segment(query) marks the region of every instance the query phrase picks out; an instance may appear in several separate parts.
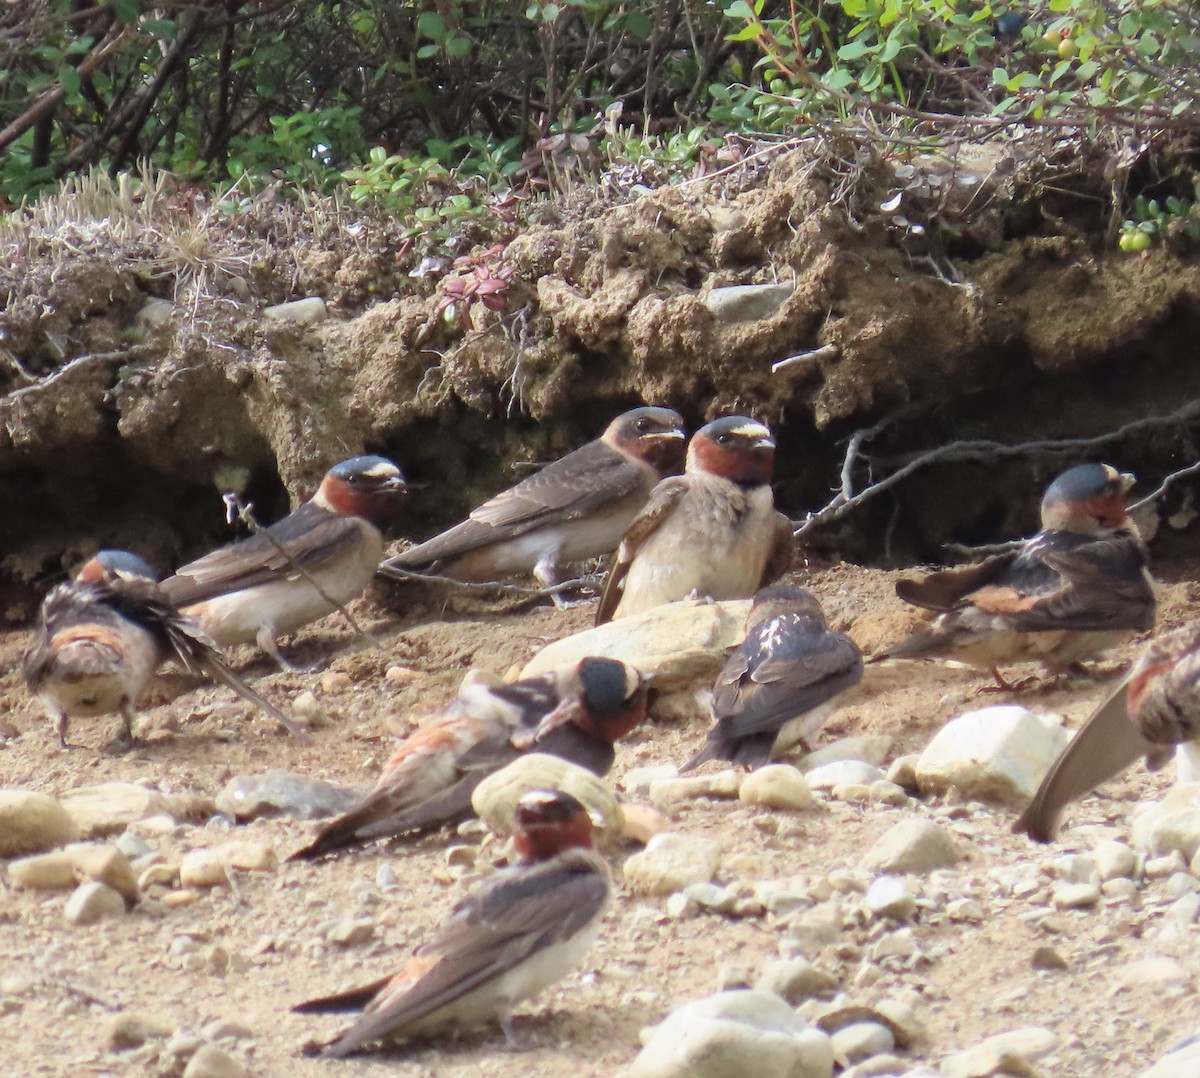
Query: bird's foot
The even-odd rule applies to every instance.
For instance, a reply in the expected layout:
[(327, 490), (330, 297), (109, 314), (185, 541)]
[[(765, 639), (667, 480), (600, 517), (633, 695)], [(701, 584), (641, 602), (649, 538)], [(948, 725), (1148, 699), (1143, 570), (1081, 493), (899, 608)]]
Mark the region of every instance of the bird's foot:
[(256, 643), (284, 672), (310, 674), (320, 672), (328, 664), (328, 660), (320, 660), (311, 664), (299, 664), (292, 661), (285, 656), (276, 639), (273, 627), (264, 625), (259, 630), (256, 636)]
[(113, 756), (120, 756), (145, 745), (144, 741), (136, 736), (125, 734), (123, 731), (103, 746), (101, 751), (106, 755)]
[(993, 669), (992, 673), (994, 681), (994, 685), (985, 685), (979, 690), (979, 694), (1006, 693), (1014, 693), (1024, 691), (1039, 683), (1041, 679), (1035, 676), (1024, 678), (1014, 682), (1005, 681), (998, 669)]

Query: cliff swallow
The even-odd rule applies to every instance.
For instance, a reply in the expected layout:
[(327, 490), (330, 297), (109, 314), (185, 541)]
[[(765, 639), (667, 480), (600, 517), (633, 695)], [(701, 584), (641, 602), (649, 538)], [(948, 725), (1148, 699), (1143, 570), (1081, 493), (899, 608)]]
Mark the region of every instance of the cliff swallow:
[(312, 1014), (364, 1009), (360, 1018), (319, 1052), (325, 1058), (340, 1058), (357, 1053), (375, 1042), (406, 1039), (449, 1027), (464, 1028), (498, 1019), (510, 1046), (517, 1046), (511, 1016), (513, 1007), (569, 974), (581, 961), (597, 935), (612, 890), (606, 864), (592, 849), (592, 825), (585, 808), (573, 797), (560, 791), (536, 790), (523, 795), (516, 809), (513, 841), (520, 863), (499, 871), (458, 905), (432, 940), (415, 950), (413, 959), (398, 973), (352, 991), (304, 1003), (292, 1009), (297, 1013)]
[(472, 792), (483, 779), (525, 752), (533, 750), (556, 755), (603, 776), (611, 767), (615, 756), (612, 744), (643, 721), (652, 695), (638, 671), (617, 660), (590, 656), (569, 669), (502, 685), (467, 684), (442, 716), (424, 725), (398, 745), (370, 793), (356, 807), (323, 825), (313, 842), (290, 856), (289, 860), (309, 859), (375, 839), (431, 830), (470, 817)]
[(684, 453), (683, 419), (674, 411), (659, 407), (641, 407), (614, 418), (601, 437), (572, 452), (476, 508), (464, 522), (384, 562), (379, 572), (404, 579), (392, 570), (433, 571), (465, 581), (489, 581), (528, 571), (546, 588), (562, 580), (560, 566), (611, 553), (659, 480), (680, 470)]
[(781, 584), (758, 592), (747, 619), (746, 636), (727, 661), (713, 689), (712, 712), (715, 722), (702, 749), (679, 770), (686, 772), (708, 760), (721, 759), (754, 768), (768, 763), (775, 750), (801, 741), (807, 747), (833, 709), (833, 698), (862, 679), (863, 663), (859, 648), (849, 637), (829, 630), (820, 603), (804, 588)]
[(595, 624), (640, 613), (659, 605), (693, 596), (717, 600), (747, 598), (782, 575), (790, 566), (795, 546), (790, 520), (774, 509), (771, 487), (775, 443), (767, 427), (747, 417), (731, 416), (711, 422), (696, 433), (689, 444), (684, 475), (665, 479), (655, 487), (646, 506), (626, 531), (609, 572)]
[(193, 620), (181, 614), (157, 584), (153, 571), (142, 559), (126, 551), (101, 551), (82, 566), (74, 581), (56, 586), (44, 600), (32, 641), (23, 658), (23, 672), (30, 692), (42, 700), (55, 720), (61, 746), (68, 747), (66, 735), (70, 719), (116, 713), (122, 715), (124, 740), (132, 742), (136, 707), (159, 664), (173, 657), (192, 673), (207, 672), (264, 710), (294, 734), (306, 736), (290, 719), (228, 669), (217, 646)]
[(169, 598), (200, 623), (221, 648), (254, 641), (284, 668), (292, 668), (278, 648), (277, 639), (327, 615), (358, 597), (372, 580), (385, 546), (379, 525), (390, 511), (395, 496), (406, 489), (402, 474), (394, 464), (379, 456), (360, 456), (330, 468), (315, 495), (283, 519), (251, 537), (219, 549), (182, 567), (162, 584)]
[(1174, 745), (1180, 782), (1200, 780), (1200, 621), (1193, 621), (1150, 642), (1116, 690), (1097, 708), (1058, 757), (1014, 828), (1043, 843), (1054, 840), (1064, 808), (1144, 757), (1151, 771), (1164, 766)]
[(912, 604), (942, 613), (930, 627), (872, 657), (871, 662), (887, 658), (949, 657), (992, 672), (1000, 688), (1010, 688), (997, 671), (1001, 664), (1037, 660), (1056, 675), (1137, 633), (1154, 627), (1156, 604), (1145, 547), (1126, 509), (1126, 496), (1135, 479), (1106, 465), (1088, 464), (1065, 471), (1048, 488), (1041, 506), (1042, 530), (1016, 551), (1003, 553), (977, 564), (935, 572), (920, 580), (901, 580), (895, 588), (899, 597)]

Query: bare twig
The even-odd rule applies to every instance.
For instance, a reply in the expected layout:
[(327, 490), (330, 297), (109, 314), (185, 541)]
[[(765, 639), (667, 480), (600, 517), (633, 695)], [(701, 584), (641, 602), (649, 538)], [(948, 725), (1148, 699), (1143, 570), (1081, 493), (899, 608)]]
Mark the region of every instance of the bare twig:
[(1168, 474), (1156, 489), (1135, 503), (1129, 506), (1129, 510), (1136, 510), (1156, 500), (1163, 495), (1176, 480), (1200, 472), (1200, 461)]
[(76, 357), (47, 376), (30, 385), (11, 391), (1, 400), (10, 402), (40, 392), (78, 368), (97, 362), (112, 361), (128, 357), (129, 353), (123, 350), (100, 353), (93, 353)]
[(266, 538), (276, 550), (317, 592), (323, 600), (343, 615), (356, 635), (367, 640), (371, 647), (380, 649), (381, 645), (376, 637), (362, 628), (345, 606), (330, 596), (292, 553), (288, 550), (270, 533), (269, 529), (261, 527), (253, 516), (253, 504), (244, 504), (235, 492), (227, 492), (221, 496), (227, 507), (228, 512), (233, 513), (255, 533)]
[(837, 358), (841, 352), (840, 346), (836, 344), (828, 344), (810, 351), (782, 359), (772, 364), (770, 373), (775, 374), (782, 370), (811, 361), (818, 361)]
[[(917, 471), (935, 463), (977, 461), (1043, 454), (1065, 453), (1110, 444), (1139, 431), (1182, 424), (1200, 417), (1200, 401), (1193, 401), (1173, 413), (1134, 420), (1112, 431), (1090, 437), (1059, 439), (1043, 439), (1015, 445), (982, 440), (953, 442), (935, 449), (901, 459), (905, 462), (894, 472), (856, 494), (852, 492), (853, 467), (862, 445), (898, 417), (893, 416), (851, 437), (841, 474), (842, 490), (826, 505), (795, 525), (794, 534), (799, 537), (840, 518), (875, 496), (896, 485)], [(1193, 468), (1200, 472), (1200, 463)]]
[(958, 558), (971, 559), (978, 559), (1010, 552), (1021, 547), (1026, 543), (1022, 538), (996, 543), (976, 546), (954, 543), (943, 544), (942, 550)]
[(414, 581), (444, 585), (466, 590), (487, 591), (524, 597), (530, 599), (552, 597), (564, 591), (598, 586), (603, 574), (591, 574), (569, 580), (544, 588), (535, 588), (496, 581), (462, 581), (451, 577), (408, 570), (382, 563), (376, 574), (392, 580), (404, 582)]

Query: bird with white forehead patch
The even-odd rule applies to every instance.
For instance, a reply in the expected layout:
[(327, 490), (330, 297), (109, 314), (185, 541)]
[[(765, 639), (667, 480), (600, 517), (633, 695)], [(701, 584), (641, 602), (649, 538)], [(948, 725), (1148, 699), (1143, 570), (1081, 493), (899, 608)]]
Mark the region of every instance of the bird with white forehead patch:
[(382, 563), (379, 573), (401, 579), (411, 572), (434, 572), (467, 581), (489, 581), (517, 573), (531, 572), (547, 588), (562, 580), (562, 565), (612, 553), (627, 527), (645, 504), (654, 486), (664, 477), (677, 474), (683, 465), (685, 438), (681, 415), (663, 407), (640, 407), (616, 417), (599, 438), (575, 450), (477, 507), (464, 522)]
[(281, 520), (246, 539), (217, 550), (182, 567), (162, 584), (169, 597), (186, 613), (194, 617), (221, 647), (254, 642), (285, 668), (293, 668), (279, 650), (277, 639), (325, 616), (361, 595), (376, 573), (385, 543), (381, 530), (405, 484), (401, 472), (392, 462), (380, 456), (361, 456), (344, 461), (328, 471), (313, 497)]
[(458, 1030), (498, 1020), (510, 1047), (517, 1046), (511, 1015), (515, 1005), (557, 982), (578, 966), (597, 935), (612, 891), (607, 864), (592, 848), (592, 823), (583, 805), (569, 794), (554, 790), (534, 790), (522, 795), (515, 812), (513, 843), (520, 862), (497, 872), (455, 907), (447, 921), (399, 972), (358, 989), (303, 1003), (292, 1010), (304, 1014), (363, 1010), (360, 1018), (319, 1050), (321, 1057), (340, 1058), (359, 1053), (379, 1042), (404, 1040), (443, 1030)]
[(505, 684), (466, 683), (444, 713), (425, 723), (396, 747), (371, 791), (357, 805), (322, 825), (315, 839), (288, 859), (312, 859), (377, 839), (423, 833), (471, 817), (471, 795), (481, 781), (528, 750), (555, 755), (602, 775), (614, 764), (614, 743), (635, 728), (646, 716), (652, 694), (640, 672), (622, 661), (601, 657), (587, 657), (568, 668)]
[(1200, 781), (1200, 619), (1186, 624), (1151, 641), (1116, 690), (1094, 711), (1052, 766), (1015, 827), (1040, 843), (1054, 840), (1065, 807), (1144, 757), (1151, 771), (1163, 767), (1174, 750), (1178, 783)]
[(1014, 551), (1002, 553), (977, 564), (935, 572), (920, 580), (905, 579), (897, 583), (896, 594), (906, 602), (940, 613), (930, 627), (872, 657), (871, 662), (892, 658), (946, 657), (992, 672), (999, 688), (1012, 688), (1000, 675), (999, 665), (1037, 660), (1051, 673), (1061, 673), (1154, 625), (1156, 604), (1145, 545), (1125, 508), (1134, 477), (1103, 464), (1086, 464), (1067, 470), (1048, 487), (1041, 505), (1042, 530)]
[(774, 509), (771, 486), (776, 442), (765, 425), (747, 417), (731, 416), (708, 423), (690, 439), (684, 475), (665, 479), (656, 486), (646, 506), (629, 527), (613, 560), (597, 614), (596, 623), (632, 616), (662, 604), (690, 597), (719, 600), (747, 598), (782, 575), (790, 566), (796, 546), (789, 519)]
[(779, 585), (759, 591), (747, 617), (745, 638), (730, 655), (715, 684), (712, 700), (713, 724), (704, 747), (679, 770), (686, 772), (709, 760), (723, 760), (753, 768), (766, 764), (774, 755), (799, 742), (810, 752), (811, 742), (833, 710), (837, 696), (859, 682), (863, 672), (862, 654), (851, 638), (829, 629), (821, 605), (807, 589), (792, 585)]
[(181, 614), (160, 587), (151, 568), (138, 556), (122, 550), (103, 550), (83, 564), (73, 581), (52, 588), (42, 605), (38, 623), (23, 659), (23, 672), (29, 690), (40, 699), (55, 722), (61, 747), (69, 747), (66, 737), (70, 720), (119, 713), (124, 725), (118, 745), (133, 745), (135, 711), (159, 665), (173, 658), (191, 672), (204, 672), (229, 686), (272, 716), (291, 732), (304, 736), (290, 719), (228, 669), (217, 646), (194, 620)]

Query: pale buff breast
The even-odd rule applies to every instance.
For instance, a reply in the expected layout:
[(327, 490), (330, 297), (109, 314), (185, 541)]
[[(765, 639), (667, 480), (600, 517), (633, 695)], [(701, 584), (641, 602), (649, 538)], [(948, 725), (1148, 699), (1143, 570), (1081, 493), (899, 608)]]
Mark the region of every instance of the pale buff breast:
[(115, 713), (127, 702), (135, 705), (158, 665), (160, 653), (153, 636), (139, 625), (128, 623), (121, 627), (119, 635), (114, 631), (107, 636), (92, 628), (88, 635), (60, 642), (49, 678), (38, 688), (38, 695), (53, 708), (70, 716), (83, 718)]
[(671, 515), (644, 544), (629, 568), (622, 599), (613, 617), (627, 617), (694, 594), (718, 600), (748, 598), (757, 592), (774, 538), (774, 509), (770, 487), (759, 487), (747, 493), (722, 480), (697, 475), (691, 476), (689, 488)]

